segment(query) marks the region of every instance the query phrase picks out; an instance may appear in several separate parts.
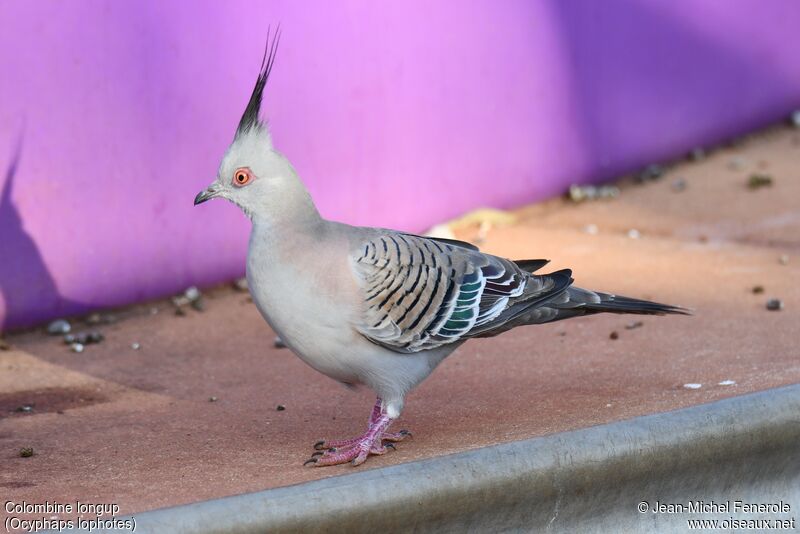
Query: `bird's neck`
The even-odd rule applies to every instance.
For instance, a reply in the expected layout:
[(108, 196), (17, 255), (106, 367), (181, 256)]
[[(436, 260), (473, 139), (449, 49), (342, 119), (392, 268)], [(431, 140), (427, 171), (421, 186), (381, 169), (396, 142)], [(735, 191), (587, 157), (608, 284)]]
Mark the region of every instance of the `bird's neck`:
[(280, 233), (285, 234), (298, 233), (315, 233), (323, 226), (325, 221), (318, 211), (310, 195), (303, 185), (298, 180), (290, 190), (284, 190), (279, 198), (270, 198), (267, 204), (248, 214), (253, 222), (253, 227), (264, 233)]

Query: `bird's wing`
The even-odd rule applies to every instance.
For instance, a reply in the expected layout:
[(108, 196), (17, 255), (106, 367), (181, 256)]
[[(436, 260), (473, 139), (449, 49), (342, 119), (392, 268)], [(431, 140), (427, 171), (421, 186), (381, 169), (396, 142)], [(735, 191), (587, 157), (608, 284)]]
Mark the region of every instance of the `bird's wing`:
[(357, 330), (372, 342), (399, 352), (417, 352), (472, 337), (471, 333), (483, 332), (511, 320), (521, 311), (562, 293), (571, 283), (570, 271), (562, 271), (542, 276), (532, 275), (532, 271), (546, 264), (545, 260), (522, 260), (519, 264), (502, 258), (482, 253), (475, 247), (468, 248), (464, 244), (387, 231), (379, 232), (363, 241), (352, 259), (362, 290), (363, 308)]

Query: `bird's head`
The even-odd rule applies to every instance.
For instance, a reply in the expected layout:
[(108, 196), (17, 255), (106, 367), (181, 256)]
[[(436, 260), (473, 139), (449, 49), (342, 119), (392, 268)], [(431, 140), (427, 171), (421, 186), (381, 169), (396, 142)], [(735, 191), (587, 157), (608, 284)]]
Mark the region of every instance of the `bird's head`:
[(280, 35), (280, 28), (270, 41), (269, 31), (261, 68), (248, 104), (241, 118), (233, 140), (223, 158), (215, 181), (194, 198), (195, 205), (217, 197), (227, 199), (241, 208), (251, 219), (260, 213), (273, 211), (290, 201), (291, 194), (297, 189), (301, 195), (305, 191), (287, 159), (273, 148), (271, 137), (267, 125), (259, 116), (264, 89), (275, 61)]

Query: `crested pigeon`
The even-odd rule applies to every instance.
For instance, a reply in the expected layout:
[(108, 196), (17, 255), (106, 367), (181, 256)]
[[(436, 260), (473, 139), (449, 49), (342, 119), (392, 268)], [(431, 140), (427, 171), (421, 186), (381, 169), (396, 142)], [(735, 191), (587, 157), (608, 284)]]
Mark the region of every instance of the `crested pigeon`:
[(536, 275), (547, 260), (510, 260), (484, 253), (469, 243), (448, 239), (425, 237), (387, 229), (351, 226), (323, 219), (289, 161), (274, 148), (267, 126), (259, 117), (263, 92), (275, 61), (281, 30), (267, 44), (255, 86), (231, 144), (223, 158), (215, 181), (195, 197), (195, 204), (222, 197), (239, 206), (252, 222), (246, 268), (249, 289), (259, 312), (292, 351), (314, 369), (347, 385), (365, 384), (378, 394), (365, 433), (353, 439), (317, 442), (309, 464), (320, 466), (346, 463), (361, 464), (371, 455), (385, 454), (395, 443), (410, 435), (407, 431), (389, 432), (389, 425), (400, 416), (406, 395), (432, 373), (439, 363), (470, 338), (494, 336), (518, 326), (544, 323), (603, 312), (662, 315), (689, 313), (683, 308), (574, 287), (570, 269)]

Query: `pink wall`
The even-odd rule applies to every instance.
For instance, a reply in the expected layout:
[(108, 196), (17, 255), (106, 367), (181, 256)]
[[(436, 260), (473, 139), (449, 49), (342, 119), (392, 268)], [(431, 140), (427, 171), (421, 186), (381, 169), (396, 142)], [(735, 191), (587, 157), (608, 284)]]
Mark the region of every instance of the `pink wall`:
[(293, 161), (327, 217), (349, 222), (418, 230), (479, 205), (507, 207), (558, 194), (572, 181), (599, 180), (781, 118), (800, 103), (800, 4), (793, 0), (702, 0), (667, 2), (624, 0), (543, 0), (446, 2), (292, 1), (141, 1), (85, 0), (78, 2), (12, 0), (0, 3), (0, 265), (0, 326), (25, 325), (51, 317), (163, 295), (192, 284), (211, 284), (241, 274), (249, 225), (234, 207), (218, 201), (193, 210), (192, 197), (214, 177), (221, 154), (230, 141), (258, 69), (267, 26), (282, 23), (281, 50), (264, 100), (276, 145)]

